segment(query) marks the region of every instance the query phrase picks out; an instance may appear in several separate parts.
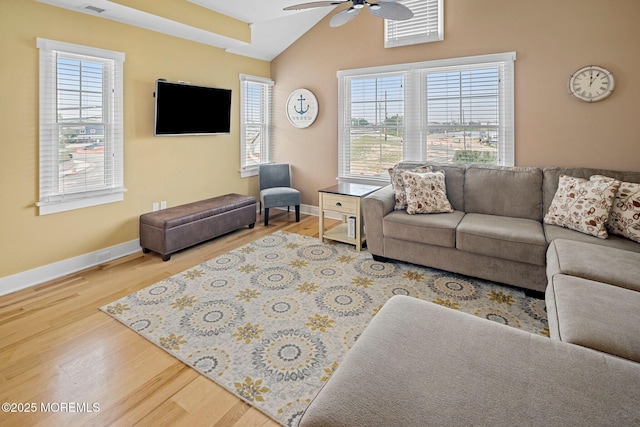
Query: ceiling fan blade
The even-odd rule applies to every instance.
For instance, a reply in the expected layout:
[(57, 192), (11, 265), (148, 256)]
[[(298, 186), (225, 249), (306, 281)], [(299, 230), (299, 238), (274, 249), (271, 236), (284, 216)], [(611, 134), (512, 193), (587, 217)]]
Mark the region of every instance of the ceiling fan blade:
[[(414, 16), (413, 12), (408, 8), (402, 4), (391, 1), (379, 1), (377, 4), (371, 3), (369, 9), (371, 14), (380, 18), (392, 20), (408, 20)], [(380, 6), (375, 8), (374, 5)]]
[(351, 0), (346, 0), (344, 1), (321, 1), (305, 3), (289, 6), (282, 9), (286, 11), (291, 10), (299, 10), (319, 7), (332, 6), (338, 5), (349, 2)]
[(353, 8), (346, 9), (337, 13), (331, 18), (330, 23), (330, 27), (338, 27), (343, 25), (349, 22), (356, 17), (359, 13), (361, 9), (357, 9)]

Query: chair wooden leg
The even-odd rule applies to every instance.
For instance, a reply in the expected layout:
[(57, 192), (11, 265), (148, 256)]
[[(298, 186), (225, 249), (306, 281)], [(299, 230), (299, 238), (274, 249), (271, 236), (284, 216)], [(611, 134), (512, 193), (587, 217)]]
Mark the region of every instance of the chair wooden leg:
[(296, 222), (300, 222), (300, 205), (296, 205), (295, 208), (295, 212)]
[(267, 226), (268, 224), (269, 210), (270, 209), (265, 207), (264, 210), (264, 226)]

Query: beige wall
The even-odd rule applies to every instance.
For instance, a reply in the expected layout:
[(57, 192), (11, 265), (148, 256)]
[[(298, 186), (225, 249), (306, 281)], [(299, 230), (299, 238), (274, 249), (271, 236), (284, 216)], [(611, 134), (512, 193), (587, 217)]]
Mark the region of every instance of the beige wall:
[[(583, 166), (640, 171), (640, 139), (638, 129), (640, 81), (633, 73), (640, 68), (640, 1), (634, 0), (445, 0), (445, 41), (390, 49), (383, 48), (383, 22), (364, 12), (349, 24), (339, 28), (329, 28), (327, 17), (271, 63), (272, 78), (276, 81), (275, 94), (277, 160), (291, 162), (296, 183), (303, 192), (303, 203), (317, 206), (317, 188), (334, 184), (337, 173), (337, 70), (513, 51), (518, 55), (515, 64), (515, 86), (516, 166)], [(592, 104), (578, 102), (567, 94), (567, 80), (575, 70), (590, 63), (609, 67), (616, 79), (616, 91), (605, 101)], [(320, 112), (316, 123), (308, 129), (297, 130), (287, 122), (284, 105), (289, 93), (297, 87), (306, 87), (314, 92), (320, 103)]]
[[(0, 278), (132, 240), (138, 238), (138, 215), (151, 210), (152, 202), (165, 200), (172, 206), (229, 192), (257, 195), (256, 178), (239, 179), (239, 72), (269, 77), (269, 63), (226, 53), (220, 49), (55, 7), (31, 0), (0, 0), (0, 103), (2, 162), (0, 169)], [(124, 89), (125, 115), (124, 141), (125, 183), (128, 191), (123, 202), (39, 217), (35, 203), (38, 198), (38, 62), (37, 37), (120, 51), (126, 53)], [(152, 136), (154, 83), (157, 78), (189, 81), (193, 83), (233, 89), (232, 133), (228, 136), (170, 137), (157, 138)]]

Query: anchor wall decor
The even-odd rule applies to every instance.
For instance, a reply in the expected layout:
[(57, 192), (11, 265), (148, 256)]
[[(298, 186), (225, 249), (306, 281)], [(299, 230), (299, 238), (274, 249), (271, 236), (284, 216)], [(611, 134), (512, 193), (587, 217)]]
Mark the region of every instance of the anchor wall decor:
[(307, 89), (301, 88), (293, 91), (290, 95), (286, 103), (287, 113), (287, 117), (292, 125), (298, 128), (305, 128), (311, 126), (317, 118), (318, 112), (318, 103), (314, 94)]

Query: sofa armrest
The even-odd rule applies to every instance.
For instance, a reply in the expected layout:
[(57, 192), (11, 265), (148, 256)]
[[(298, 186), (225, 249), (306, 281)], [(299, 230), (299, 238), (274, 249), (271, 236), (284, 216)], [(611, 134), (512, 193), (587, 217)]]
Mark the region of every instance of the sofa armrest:
[(368, 251), (373, 255), (384, 256), (383, 229), (383, 217), (393, 211), (395, 204), (395, 197), (391, 184), (372, 193), (363, 199), (363, 210), (364, 222), (366, 229), (366, 239)]

